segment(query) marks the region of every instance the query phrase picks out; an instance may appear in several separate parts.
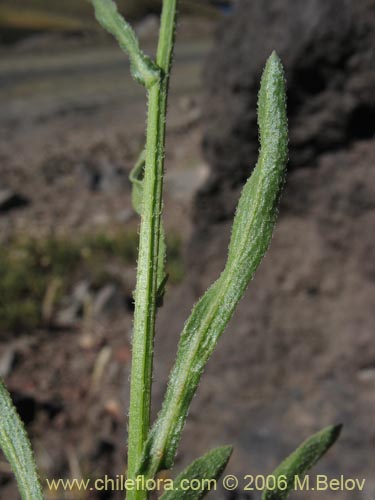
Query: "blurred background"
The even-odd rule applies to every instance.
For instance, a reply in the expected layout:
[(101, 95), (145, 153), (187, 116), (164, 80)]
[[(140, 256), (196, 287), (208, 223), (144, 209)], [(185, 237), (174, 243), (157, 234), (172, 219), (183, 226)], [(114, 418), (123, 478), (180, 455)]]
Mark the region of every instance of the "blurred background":
[[(277, 228), (269, 251), (210, 362), (193, 403), (176, 464), (177, 470), (216, 445), (231, 443), (236, 447), (227, 472), (238, 475), (271, 473), (274, 467), (305, 438), (329, 423), (344, 423), (343, 436), (315, 470), (333, 477), (366, 478), (365, 491), (300, 492), (291, 499), (374, 499), (373, 422), (375, 374), (374, 345), (374, 107), (373, 28), (374, 2), (369, 0), (318, 0), (182, 1), (171, 87), (165, 179), (165, 222), (167, 231), (169, 286), (158, 320), (154, 385), (154, 415), (160, 406), (181, 328), (195, 301), (219, 274), (224, 264), (234, 210), (242, 186), (257, 160), (256, 100), (261, 72), (268, 54), (275, 48), (285, 65), (288, 87), (288, 110), (290, 130), (290, 163)], [(95, 22), (87, 1), (0, 0), (0, 371), (31, 436), (42, 478), (91, 478), (122, 474), (125, 460), (125, 436), (136, 255), (138, 219), (131, 206), (128, 175), (143, 145), (146, 107), (144, 91), (130, 79), (127, 59)], [(153, 55), (157, 38), (160, 0), (117, 2), (134, 27), (146, 52)], [(4, 458), (0, 455), (0, 499), (18, 499), (15, 482)], [(123, 498), (122, 493), (54, 493), (46, 491), (46, 498), (72, 499)], [(218, 491), (210, 497), (221, 500), (242, 500), (260, 497), (240, 490), (232, 492)]]

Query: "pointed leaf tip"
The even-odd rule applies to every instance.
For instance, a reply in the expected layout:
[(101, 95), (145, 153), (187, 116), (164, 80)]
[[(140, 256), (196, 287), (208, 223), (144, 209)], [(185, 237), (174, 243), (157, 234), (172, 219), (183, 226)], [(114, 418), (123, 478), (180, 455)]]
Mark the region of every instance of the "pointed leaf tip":
[(295, 478), (303, 476), (311, 469), (336, 441), (341, 433), (342, 425), (341, 424), (327, 427), (315, 434), (302, 443), (296, 450), (283, 461), (272, 474), (276, 480), (276, 488), (271, 490), (265, 490), (262, 496), (262, 500), (285, 500), (294, 486)]
[(0, 378), (0, 447), (10, 464), (17, 481), (19, 490), (22, 500), (43, 500), (42, 488), (40, 484), (37, 470), (30, 444), (23, 423), (20, 418), (8, 392)]
[[(229, 460), (234, 447), (226, 445), (216, 448), (212, 450), (196, 460), (191, 464), (180, 474), (176, 478), (173, 483), (173, 490), (167, 491), (161, 496), (160, 500), (200, 500), (205, 497), (216, 484), (216, 481), (220, 476), (224, 470)], [(193, 484), (192, 481), (201, 485), (201, 489), (183, 489), (182, 485)]]
[(285, 84), (281, 62), (273, 65), (272, 56), (263, 73), (258, 102), (258, 118), (261, 146), (258, 162), (242, 191), (234, 220), (225, 269), (216, 281), (198, 301), (185, 325), (180, 339), (176, 361), (169, 378), (169, 382), (162, 408), (147, 439), (138, 473), (152, 478), (160, 469), (171, 469), (175, 454), (188, 412), (189, 406), (196, 391), (205, 366), (216, 345), (263, 257), (270, 243), (277, 215), (277, 207), (285, 176), (287, 157), (288, 133), (287, 126)]

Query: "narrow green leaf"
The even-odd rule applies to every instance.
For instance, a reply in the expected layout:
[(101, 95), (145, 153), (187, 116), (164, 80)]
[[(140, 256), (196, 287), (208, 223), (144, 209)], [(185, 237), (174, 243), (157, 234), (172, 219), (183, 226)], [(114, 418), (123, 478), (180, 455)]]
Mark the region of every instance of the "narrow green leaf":
[(129, 179), (132, 185), (132, 204), (135, 211), (138, 215), (142, 215), (143, 182), (145, 163), (145, 150), (143, 150), (140, 155), (135, 165), (131, 171), (129, 175)]
[(143, 53), (139, 46), (138, 40), (132, 28), (119, 13), (115, 2), (111, 0), (90, 0), (94, 7), (96, 19), (102, 26), (106, 30), (116, 38), (120, 46), (128, 55), (130, 59), (132, 76), (137, 81), (149, 89), (154, 84), (160, 79), (160, 71), (150, 58)]
[(22, 500), (43, 500), (42, 490), (39, 482), (38, 475), (31, 447), (23, 424), (19, 417), (8, 392), (0, 379), (0, 447), (9, 462), (16, 477)]
[(272, 474), (275, 478), (277, 488), (272, 490), (265, 490), (262, 496), (262, 500), (285, 500), (294, 486), (295, 478), (305, 475), (317, 462), (337, 440), (341, 431), (342, 425), (327, 427), (309, 438), (305, 441), (290, 455), (286, 458)]
[(165, 288), (168, 280), (168, 275), (165, 270), (166, 264), (166, 254), (167, 250), (166, 243), (165, 232), (163, 223), (162, 221), (160, 226), (159, 245), (158, 253), (157, 276), (157, 290), (156, 303), (158, 307), (162, 306), (165, 292)]
[[(208, 492), (214, 489), (214, 485), (224, 470), (229, 460), (233, 450), (232, 446), (223, 446), (214, 449), (196, 460), (190, 465), (174, 480), (173, 491), (168, 491), (161, 496), (160, 500), (199, 500), (205, 497)], [(194, 480), (196, 479), (194, 488), (199, 484), (202, 489), (198, 490), (185, 488)]]
[(284, 180), (287, 157), (287, 124), (284, 75), (281, 62), (274, 52), (268, 59), (262, 78), (258, 104), (258, 118), (261, 146), (259, 159), (253, 173), (243, 189), (236, 212), (229, 249), (226, 267), (219, 278), (196, 304), (182, 332), (175, 365), (171, 373), (163, 406), (147, 440), (139, 470), (140, 474), (153, 477), (157, 471), (163, 468), (171, 468), (180, 437), (187, 415), (190, 403), (196, 391), (204, 368), (228, 322), (232, 316), (236, 306), (243, 295), (269, 245), (276, 218), (278, 201)]
[[(129, 179), (132, 184), (132, 205), (137, 214), (141, 216), (142, 212), (143, 194), (143, 183), (145, 163), (145, 150), (143, 150), (138, 159), (129, 176)], [(166, 244), (164, 227), (161, 222), (160, 229), (158, 258), (157, 273), (157, 293), (156, 302), (158, 307), (162, 305), (165, 292), (165, 287), (168, 280), (168, 276), (165, 271), (166, 259)]]

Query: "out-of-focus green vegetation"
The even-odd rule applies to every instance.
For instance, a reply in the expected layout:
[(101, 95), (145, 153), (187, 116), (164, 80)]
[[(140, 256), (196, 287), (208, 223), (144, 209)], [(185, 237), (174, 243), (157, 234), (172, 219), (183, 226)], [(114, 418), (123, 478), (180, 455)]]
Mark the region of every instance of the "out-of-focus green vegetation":
[[(85, 28), (97, 29), (97, 23), (94, 22), (92, 7), (86, 0), (1, 0), (0, 7), (0, 27), (24, 30), (77, 30)], [(117, 0), (118, 7), (123, 14), (129, 19), (139, 18), (148, 13), (160, 11), (161, 0)], [(201, 0), (182, 0), (181, 7), (183, 11), (200, 15), (215, 15), (216, 11), (209, 5), (209, 1)]]
[[(102, 233), (83, 236), (75, 239), (69, 239), (58, 237), (17, 239), (0, 248), (0, 329), (7, 331), (35, 328), (43, 323), (43, 305), (53, 289), (53, 300), (56, 305), (79, 279), (87, 279), (96, 289), (111, 281), (121, 281), (121, 276), (115, 276), (109, 270), (108, 263), (114, 264), (117, 262), (119, 271), (126, 266), (135, 266), (137, 257), (138, 233), (134, 230), (109, 234)], [(173, 234), (167, 238), (168, 248), (168, 263), (167, 268), (171, 283), (178, 283), (183, 278), (183, 265), (181, 255), (181, 243), (178, 236)]]

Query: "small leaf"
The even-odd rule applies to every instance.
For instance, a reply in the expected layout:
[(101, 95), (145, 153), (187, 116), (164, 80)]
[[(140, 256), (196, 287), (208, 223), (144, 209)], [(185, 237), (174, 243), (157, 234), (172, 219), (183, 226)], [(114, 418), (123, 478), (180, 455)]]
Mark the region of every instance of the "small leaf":
[(16, 477), (22, 500), (43, 500), (42, 490), (39, 482), (38, 475), (30, 443), (23, 425), (13, 404), (9, 394), (1, 380), (0, 381), (0, 447), (9, 462)]
[[(174, 481), (174, 487), (173, 491), (168, 491), (161, 496), (160, 500), (201, 500), (211, 490), (213, 485), (223, 472), (231, 456), (233, 448), (230, 446), (223, 446), (214, 449), (196, 460), (183, 471)], [(186, 486), (193, 480), (197, 480), (196, 484), (200, 484), (203, 488), (197, 491), (191, 489), (185, 490)]]
[(170, 375), (169, 382), (162, 408), (148, 438), (138, 472), (152, 478), (162, 468), (171, 468), (191, 401), (196, 391), (205, 366), (234, 311), (245, 291), (269, 245), (276, 219), (278, 202), (284, 181), (287, 158), (287, 126), (284, 73), (279, 59), (274, 52), (268, 59), (262, 78), (258, 104), (258, 117), (261, 147), (257, 165), (242, 192), (235, 216), (226, 267), (221, 275), (196, 304), (182, 332), (175, 364)]
[[(143, 194), (143, 183), (145, 163), (145, 150), (143, 150), (131, 172), (130, 171), (129, 179), (132, 184), (132, 205), (137, 214), (141, 216), (142, 212)], [(157, 281), (157, 291), (156, 302), (158, 307), (162, 306), (165, 292), (165, 287), (168, 280), (168, 276), (165, 271), (166, 257), (166, 249), (165, 234), (163, 225), (162, 223), (160, 229), (158, 258)]]
[(141, 51), (138, 40), (133, 30), (118, 11), (115, 1), (109, 0), (90, 0), (94, 7), (96, 19), (100, 23), (102, 27), (114, 36), (122, 50), (126, 52), (130, 58), (131, 72), (134, 79), (149, 89), (153, 85), (160, 79), (160, 71), (153, 61)]
[[(342, 425), (327, 427), (309, 438), (305, 441), (290, 455), (286, 458), (272, 474), (281, 488), (277, 488), (272, 490), (264, 490), (262, 500), (285, 500), (294, 485), (295, 477), (299, 477), (305, 475), (317, 462), (337, 440), (341, 431)], [(278, 483), (277, 479), (282, 477), (282, 481)]]
[(131, 171), (129, 177), (129, 179), (132, 185), (132, 204), (135, 211), (138, 215), (141, 215), (142, 211), (143, 184), (145, 162), (145, 150), (143, 150), (140, 155), (135, 165)]
[(166, 245), (165, 236), (164, 226), (161, 221), (159, 243), (158, 259), (157, 276), (157, 287), (156, 302), (158, 307), (162, 306), (164, 297), (166, 284), (168, 280), (168, 275), (165, 270), (166, 262), (166, 255), (167, 249)]

